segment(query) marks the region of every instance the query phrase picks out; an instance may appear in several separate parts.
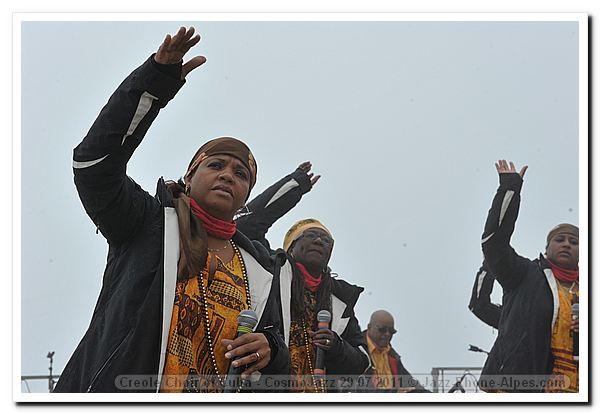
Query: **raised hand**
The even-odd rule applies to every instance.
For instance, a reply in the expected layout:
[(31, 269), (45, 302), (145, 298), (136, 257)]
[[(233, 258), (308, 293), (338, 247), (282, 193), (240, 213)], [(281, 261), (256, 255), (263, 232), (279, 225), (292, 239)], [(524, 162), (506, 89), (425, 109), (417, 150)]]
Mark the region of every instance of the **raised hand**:
[[(505, 160), (499, 160), (499, 161), (495, 163), (496, 169), (499, 174), (510, 173), (517, 173), (516, 168), (513, 162), (508, 162)], [(528, 167), (526, 164), (525, 166), (523, 166), (519, 173), (522, 179), (523, 178)]]
[(314, 176), (314, 173), (309, 173), (310, 169), (311, 171), (312, 165), (310, 161), (307, 161), (300, 164), (297, 169), (302, 171), (307, 174), (310, 179), (311, 185), (312, 186), (314, 186), (318, 181), (321, 177), (321, 175)]
[[(155, 55), (154, 60), (160, 64), (174, 64), (180, 62), (188, 51), (200, 41), (199, 33), (194, 36), (195, 30), (193, 26), (188, 29), (181, 27), (177, 33), (172, 37), (168, 33), (166, 36)], [(182, 65), (181, 79), (184, 80), (188, 73), (205, 63), (207, 59), (203, 56), (195, 56)]]

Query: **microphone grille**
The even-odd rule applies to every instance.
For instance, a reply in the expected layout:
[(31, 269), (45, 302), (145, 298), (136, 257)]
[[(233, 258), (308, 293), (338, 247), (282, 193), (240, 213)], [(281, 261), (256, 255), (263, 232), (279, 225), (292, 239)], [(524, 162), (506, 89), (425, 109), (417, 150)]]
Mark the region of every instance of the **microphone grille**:
[(250, 328), (253, 331), (258, 323), (258, 319), (257, 315), (255, 311), (250, 309), (242, 310), (237, 318), (238, 326), (242, 326)]
[(326, 310), (322, 310), (318, 312), (317, 317), (317, 321), (320, 322), (330, 323), (332, 317), (330, 312)]

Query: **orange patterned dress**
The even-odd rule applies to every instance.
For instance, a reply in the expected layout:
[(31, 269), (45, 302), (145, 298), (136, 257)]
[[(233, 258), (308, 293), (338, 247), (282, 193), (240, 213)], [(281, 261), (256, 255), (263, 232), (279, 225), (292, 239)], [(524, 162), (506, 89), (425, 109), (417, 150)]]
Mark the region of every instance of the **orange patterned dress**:
[[(229, 367), (230, 360), (224, 357), (225, 349), (221, 344), (221, 339), (234, 339), (237, 331), (237, 317), (241, 310), (248, 309), (250, 305), (245, 282), (242, 258), (237, 251), (231, 262), (224, 264), (219, 257), (209, 252), (207, 264), (200, 277), (195, 277), (183, 282), (177, 283), (165, 363), (160, 392), (222, 392), (222, 383)], [(204, 309), (203, 286), (206, 294), (206, 309)], [(210, 330), (210, 335), (206, 335), (207, 324)]]
[(290, 391), (297, 392), (324, 392), (324, 388), (315, 382), (313, 375), (315, 359), (315, 348), (307, 331), (309, 329), (316, 330), (316, 326), (312, 326), (311, 322), (316, 320), (316, 295), (304, 288), (304, 315), (292, 315), (290, 330), (289, 350), (291, 362), (291, 384)]
[(559, 310), (558, 317), (553, 330), (551, 341), (551, 349), (554, 359), (554, 364), (552, 373), (544, 392), (550, 393), (563, 392), (567, 392), (578, 393), (578, 365), (573, 359), (573, 344), (572, 331), (570, 327), (572, 320), (572, 306), (571, 302), (572, 296), (578, 297), (578, 291), (572, 291), (557, 281), (559, 298)]

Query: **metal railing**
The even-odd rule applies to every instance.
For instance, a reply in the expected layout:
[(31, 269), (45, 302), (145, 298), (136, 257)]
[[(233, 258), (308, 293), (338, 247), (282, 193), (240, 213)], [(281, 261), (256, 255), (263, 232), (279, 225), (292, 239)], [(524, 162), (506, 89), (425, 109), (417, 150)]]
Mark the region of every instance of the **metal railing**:
[(451, 366), (447, 367), (433, 367), (431, 373), (434, 393), (457, 392), (479, 392), (479, 388), (477, 384), (477, 378), (474, 374), (475, 372), (478, 376), (481, 373), (482, 367), (470, 367)]

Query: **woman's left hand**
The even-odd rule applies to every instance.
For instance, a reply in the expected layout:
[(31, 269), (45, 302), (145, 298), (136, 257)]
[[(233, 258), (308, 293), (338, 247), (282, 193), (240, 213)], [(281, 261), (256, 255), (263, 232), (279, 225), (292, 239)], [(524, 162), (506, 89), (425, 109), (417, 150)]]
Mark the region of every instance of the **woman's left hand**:
[(311, 336), (314, 345), (326, 351), (328, 351), (335, 347), (337, 339), (337, 336), (329, 329), (325, 328), (321, 328), (315, 332), (313, 331), (309, 331), (309, 335)]
[(240, 358), (232, 362), (232, 366), (237, 367), (247, 365), (247, 369), (241, 373), (242, 379), (246, 379), (252, 372), (260, 370), (264, 368), (269, 364), (271, 356), (271, 351), (269, 343), (265, 335), (261, 333), (248, 333), (233, 340), (229, 340), (225, 339), (220, 342), (226, 347), (227, 351), (224, 356), (228, 359)]
[(307, 174), (308, 178), (310, 179), (311, 187), (313, 187), (321, 177), (321, 175), (318, 175), (314, 176), (314, 173), (310, 173), (311, 167), (312, 169), (312, 163), (309, 161), (308, 161), (301, 163), (297, 168), (297, 170), (299, 170), (306, 174)]

